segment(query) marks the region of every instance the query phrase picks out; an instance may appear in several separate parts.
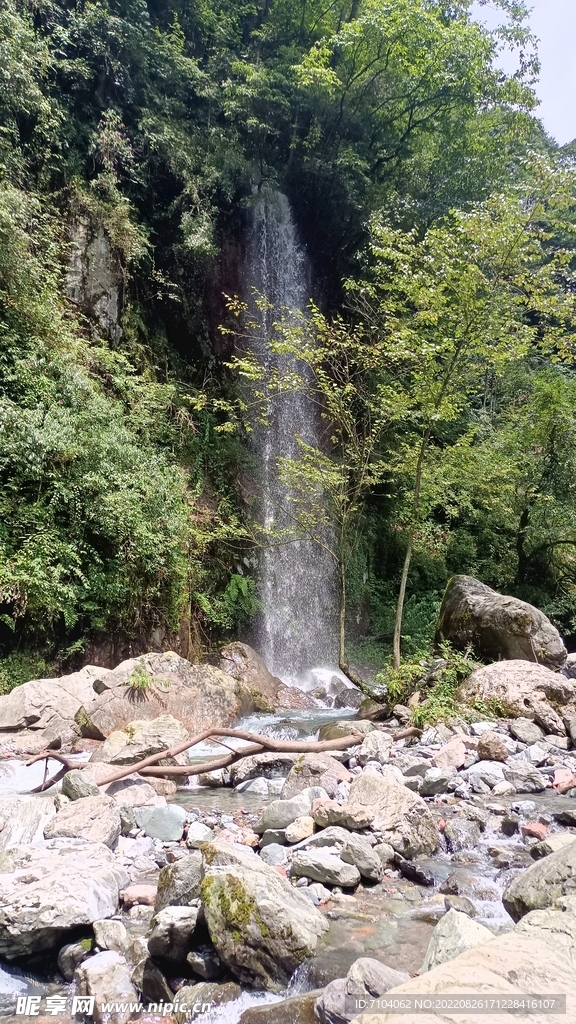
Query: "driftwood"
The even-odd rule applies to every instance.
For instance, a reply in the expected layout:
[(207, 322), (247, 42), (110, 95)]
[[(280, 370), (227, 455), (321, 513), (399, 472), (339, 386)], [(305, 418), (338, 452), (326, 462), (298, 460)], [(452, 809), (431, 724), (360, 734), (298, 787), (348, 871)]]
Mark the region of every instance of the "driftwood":
[[(218, 727), (211, 727), (181, 743), (137, 762), (117, 769), (101, 779), (95, 781), (98, 786), (107, 785), (136, 773), (144, 775), (169, 775), (190, 777), (227, 766), (245, 757), (264, 752), (274, 752), (313, 753), (345, 750), (362, 742), (364, 736), (354, 733), (338, 739), (326, 741), (293, 741), (277, 739), (241, 730)], [(172, 766), (158, 765), (159, 761), (172, 758), (207, 739), (219, 743), (218, 737), (229, 737), (245, 740), (248, 745), (235, 750), (222, 743), (229, 750), (228, 754), (197, 765)], [(45, 751), (28, 760), (27, 766), (46, 758), (46, 764), (51, 757), (64, 765), (55, 775), (38, 786), (31, 792), (43, 792), (57, 782), (71, 769), (81, 770), (90, 766), (90, 762), (79, 763), (53, 751)]]

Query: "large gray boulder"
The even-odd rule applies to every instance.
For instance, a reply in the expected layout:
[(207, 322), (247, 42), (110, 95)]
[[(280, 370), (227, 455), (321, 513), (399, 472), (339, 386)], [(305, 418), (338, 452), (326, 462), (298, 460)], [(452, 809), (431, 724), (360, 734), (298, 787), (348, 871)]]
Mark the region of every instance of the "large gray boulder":
[(293, 753), (280, 753), (266, 752), (244, 758), (230, 768), (230, 776), (232, 785), (236, 786), (254, 778), (276, 779), (285, 778), (289, 773), (291, 769), (301, 755)]
[(129, 883), (128, 876), (106, 845), (71, 839), (56, 839), (39, 846), (14, 847), (0, 853), (0, 955), (10, 959), (63, 946), (68, 933), (81, 926), (90, 926), (93, 921), (112, 916), (119, 908), (119, 891)]
[(422, 972), (428, 971), (442, 963), (453, 959), (468, 949), (486, 942), (493, 938), (493, 934), (487, 928), (475, 921), (465, 914), (451, 908), (440, 920), (434, 929), (425, 956)]
[(300, 850), (293, 854), (291, 872), (294, 877), (305, 877), (321, 883), (346, 887), (355, 887), (360, 881), (360, 873), (357, 867), (352, 863), (346, 863), (340, 857), (336, 848), (327, 847), (318, 849)]
[(437, 826), (424, 800), (405, 786), (396, 781), (391, 772), (380, 773), (367, 769), (354, 779), (351, 787), (348, 805), (352, 810), (359, 809), (369, 814), (373, 829), (382, 833), (382, 841), (389, 844), (406, 858), (412, 858), (422, 854), (432, 853), (437, 847), (439, 842), (439, 834)]
[(562, 719), (568, 705), (573, 704), (576, 694), (573, 681), (543, 666), (520, 660), (510, 660), (495, 663), (476, 670), (462, 683), (457, 692), (457, 700), (467, 706), (479, 702), (497, 709), (502, 715), (513, 718), (529, 718), (542, 727), (547, 734), (565, 735), (566, 729)]
[(533, 606), (519, 599), (500, 594), (470, 576), (458, 575), (450, 579), (444, 594), (437, 625), (436, 642), (449, 641), (454, 647), (463, 650), (470, 645), (481, 658), (490, 659), (523, 660), (536, 663), (557, 671), (565, 664), (567, 652), (559, 633), (544, 614)]
[(199, 899), (198, 906), (169, 906), (158, 912), (151, 921), (151, 930), (148, 939), (148, 948), (151, 955), (179, 963), (184, 963), (191, 948), (192, 938), (195, 930), (199, 912)]
[(305, 789), (295, 796), (288, 800), (281, 799), (272, 801), (265, 809), (254, 827), (255, 832), (261, 834), (270, 829), (284, 829), (298, 818), (309, 814), (315, 799), (328, 799), (327, 793), (319, 787), (314, 786)]
[(214, 843), (204, 849), (204, 875), (201, 891), (205, 917), (212, 941), (221, 959), (239, 980), (259, 989), (279, 990), (285, 987), (295, 969), (315, 952), (319, 938), (328, 928), (327, 922), (306, 896), (252, 854)]
[(81, 963), (76, 969), (74, 977), (78, 996), (95, 996), (93, 1017), (98, 1022), (105, 1021), (109, 1024), (122, 1024), (131, 1017), (132, 1011), (125, 1005), (132, 1003), (136, 1006), (138, 999), (137, 994), (131, 980), (131, 970), (124, 956), (119, 952), (107, 950), (96, 954)]
[(81, 706), (89, 706), (96, 701), (97, 695), (93, 687), (94, 682), (105, 678), (110, 674), (108, 670), (89, 665), (77, 672), (57, 678), (33, 680), (16, 687), (8, 694), (0, 697), (0, 731), (18, 731), (26, 729), (45, 731), (47, 741), (58, 737), (65, 743), (80, 734), (74, 719)]
[(159, 875), (155, 905), (155, 914), (169, 906), (189, 906), (195, 903), (200, 894), (200, 886), (202, 878), (202, 857), (199, 851), (194, 851), (187, 856), (162, 868)]
[(246, 704), (260, 711), (270, 711), (276, 709), (278, 692), (284, 685), (281, 680), (270, 672), (263, 660), (252, 647), (241, 642), (232, 642), (224, 647), (221, 652), (219, 666), (221, 670), (237, 680), (239, 685), (238, 690)]
[(209, 665), (193, 665), (173, 652), (148, 654), (122, 662), (116, 669), (97, 681), (98, 696), (77, 710), (75, 720), (83, 736), (104, 740), (113, 732), (121, 730), (135, 720), (153, 720), (166, 713), (181, 722), (185, 729), (194, 734), (212, 725), (230, 725), (236, 718), (242, 707), (235, 680), (219, 669)]
[(556, 851), (537, 861), (510, 881), (506, 887), (502, 898), (506, 910), (516, 922), (526, 914), (533, 910), (549, 907), (562, 896), (570, 896), (576, 894), (576, 834), (573, 843), (565, 845)]
[(352, 1008), (356, 1000), (360, 1004), (370, 1005), (371, 1001), (383, 995), (395, 987), (409, 981), (409, 974), (391, 968), (377, 960), (367, 957), (362, 957), (355, 961), (350, 968), (346, 977), (330, 982), (316, 1001), (315, 1006), (316, 1015), (322, 1024), (348, 1024), (354, 1015)]
[(382, 879), (384, 869), (382, 861), (379, 856), (366, 838), (356, 833), (350, 833), (340, 854), (341, 859), (347, 863), (352, 864), (357, 868), (362, 877), (370, 881), (378, 882)]
[[(511, 932), (500, 935), (470, 949), (460, 955), (389, 991), (386, 995), (399, 1000), (405, 995), (458, 997), (473, 994), (481, 998), (504, 994), (511, 999), (523, 999), (527, 993), (558, 994), (566, 995), (568, 1012), (529, 1013), (530, 1024), (565, 1024), (572, 1019), (576, 996), (576, 900), (566, 900), (563, 909), (530, 912)], [(471, 1013), (446, 1007), (441, 1010), (441, 1019), (448, 1024), (480, 1021), (484, 1024), (503, 1024), (505, 1018), (516, 1019), (516, 1014), (504, 1015), (500, 1012)], [(410, 1017), (406, 1012), (372, 1013), (368, 1011), (354, 1018), (360, 1024), (406, 1024)], [(416, 1014), (417, 1024), (438, 1024), (438, 1014), (431, 1011)]]
[(121, 832), (121, 822), (118, 806), (112, 798), (102, 795), (85, 797), (67, 804), (45, 825), (44, 834), (45, 839), (55, 839), (61, 837), (86, 840), (93, 843), (104, 843), (108, 848), (114, 845)]
[(49, 821), (56, 815), (54, 796), (49, 793), (39, 795), (18, 795), (0, 796), (0, 819), (4, 825), (0, 833), (0, 851), (10, 847), (42, 842), (44, 837), (44, 830)]
[[(112, 732), (91, 756), (90, 762), (103, 762), (121, 766), (135, 764), (145, 758), (185, 742), (190, 734), (181, 722), (168, 713), (151, 720), (137, 720), (129, 722), (123, 729)], [(186, 752), (158, 762), (161, 765), (190, 763)]]
[(297, 795), (307, 788), (318, 786), (324, 789), (329, 797), (333, 796), (337, 785), (341, 782), (351, 782), (353, 777), (349, 771), (338, 761), (328, 753), (318, 753), (302, 754), (298, 756), (285, 781), (281, 794), (281, 799), (289, 799)]

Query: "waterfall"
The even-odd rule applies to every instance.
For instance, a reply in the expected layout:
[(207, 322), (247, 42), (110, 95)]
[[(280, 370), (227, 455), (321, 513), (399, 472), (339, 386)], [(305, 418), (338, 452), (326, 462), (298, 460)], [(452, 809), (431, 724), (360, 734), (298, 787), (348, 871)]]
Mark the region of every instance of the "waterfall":
[[(259, 596), (261, 608), (256, 627), (255, 644), (271, 671), (287, 681), (305, 683), (305, 677), (312, 667), (337, 664), (336, 595), (334, 566), (329, 554), (310, 538), (293, 535), (294, 539), (278, 543), (269, 538), (261, 552), (259, 570)], [(272, 303), (275, 311), (285, 308), (304, 311), (310, 294), (310, 270), (307, 257), (299, 241), (287, 196), (277, 192), (263, 192), (258, 195), (251, 209), (244, 278), (246, 293), (250, 297), (254, 289)], [(260, 494), (258, 516), (266, 531), (289, 530), (294, 521), (294, 499), (280, 478), (277, 459), (299, 456), (298, 436), (311, 445), (318, 445), (320, 426), (319, 413), (309, 394), (303, 392), (275, 396), (268, 411), (268, 426), (254, 431), (254, 446), (259, 468)], [(260, 360), (281, 373), (295, 367), (294, 358), (273, 353), (267, 345), (275, 312), (264, 313), (261, 336), (251, 342)]]

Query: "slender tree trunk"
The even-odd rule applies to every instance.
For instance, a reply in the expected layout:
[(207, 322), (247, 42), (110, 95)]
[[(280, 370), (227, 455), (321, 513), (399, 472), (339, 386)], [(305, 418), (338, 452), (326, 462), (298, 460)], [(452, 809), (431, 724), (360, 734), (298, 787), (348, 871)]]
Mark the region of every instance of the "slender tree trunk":
[(416, 468), (410, 526), (408, 534), (408, 540), (397, 603), (393, 643), (393, 668), (399, 669), (401, 661), (401, 634), (405, 596), (412, 555), (416, 522), (419, 510), (421, 487), (424, 462), (431, 433), (431, 426), (428, 426), (422, 438)]
[(345, 567), (344, 562), (341, 561), (339, 567), (340, 598), (339, 603), (339, 665), (343, 672), (342, 665), (346, 664), (345, 647), (346, 604), (346, 590)]

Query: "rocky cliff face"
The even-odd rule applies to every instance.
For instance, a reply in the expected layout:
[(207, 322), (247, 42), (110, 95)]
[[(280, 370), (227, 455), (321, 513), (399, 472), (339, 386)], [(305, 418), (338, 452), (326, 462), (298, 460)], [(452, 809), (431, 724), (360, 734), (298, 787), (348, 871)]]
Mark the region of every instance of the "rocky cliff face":
[(113, 256), (109, 239), (103, 227), (94, 227), (87, 218), (79, 218), (71, 223), (69, 230), (71, 245), (66, 280), (66, 291), (68, 296), (81, 307), (89, 317), (111, 341), (118, 341), (122, 335), (120, 320), (122, 305), (122, 287), (120, 271)]

